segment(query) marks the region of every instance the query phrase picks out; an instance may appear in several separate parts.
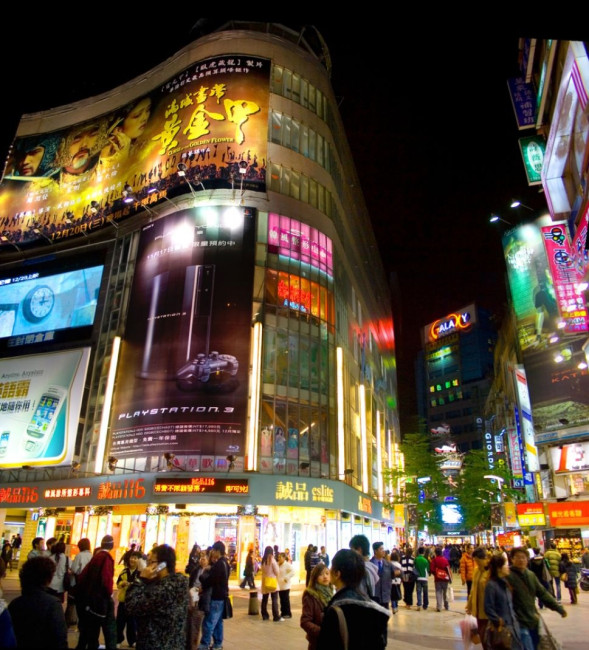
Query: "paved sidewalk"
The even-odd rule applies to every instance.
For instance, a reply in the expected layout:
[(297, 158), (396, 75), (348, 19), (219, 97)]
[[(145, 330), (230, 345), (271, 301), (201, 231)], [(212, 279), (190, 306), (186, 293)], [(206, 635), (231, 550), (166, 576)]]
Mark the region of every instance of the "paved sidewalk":
[[(402, 603), (398, 613), (391, 617), (389, 625), (389, 647), (393, 650), (463, 650), (459, 622), (463, 618), (466, 599), (466, 588), (458, 584), (461, 579), (454, 577), (455, 601), (451, 603), (449, 611), (435, 612), (435, 596), (432, 578), (429, 585), (430, 607), (427, 611), (417, 611), (414, 606), (410, 611)], [(261, 617), (248, 615), (249, 591), (240, 589), (233, 581), (231, 587), (234, 603), (234, 619), (225, 622), (224, 650), (306, 650), (307, 644), (304, 631), (300, 628), (301, 600), (304, 584), (295, 585), (291, 591), (291, 602), (293, 618), (282, 622), (262, 621)], [(586, 650), (589, 633), (589, 592), (580, 592), (578, 606), (564, 604), (569, 616), (563, 620), (558, 613), (543, 609), (546, 623), (562, 645), (563, 650)], [(4, 596), (8, 602), (20, 593), (16, 572), (12, 572), (3, 582)], [(74, 648), (77, 642), (77, 630), (71, 629), (69, 633), (69, 648)]]

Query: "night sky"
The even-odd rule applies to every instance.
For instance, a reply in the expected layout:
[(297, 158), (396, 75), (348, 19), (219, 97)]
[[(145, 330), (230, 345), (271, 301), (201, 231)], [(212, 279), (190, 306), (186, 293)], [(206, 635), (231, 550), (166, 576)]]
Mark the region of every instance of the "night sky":
[[(546, 206), (537, 188), (528, 189), (517, 141), (519, 136), (507, 89), (506, 78), (517, 75), (517, 35), (545, 35), (532, 28), (485, 24), (485, 32), (461, 28), (446, 15), (443, 30), (433, 17), (428, 27), (411, 20), (394, 23), (372, 15), (343, 22), (310, 17), (306, 23), (317, 26), (329, 47), (333, 65), (332, 80), (384, 263), (393, 280), (399, 378), (399, 402), (403, 417), (411, 416), (416, 406), (412, 364), (419, 345), (419, 327), (473, 301), (501, 315), (506, 301), (499, 226), (487, 222), (492, 211), (513, 223), (529, 216), (509, 209), (512, 196), (538, 211)], [(16, 8), (4, 11), (0, 41), (3, 86), (3, 128), (0, 134), (0, 152), (6, 152), (15, 133), (20, 115), (61, 105), (106, 91), (157, 65), (197, 36), (189, 31), (201, 18), (186, 5), (170, 6), (170, 17), (148, 14), (147, 7), (119, 17), (105, 10), (83, 21), (62, 11), (63, 7), (30, 11), (23, 29), (16, 26), (23, 20)], [(301, 26), (288, 18), (263, 17), (296, 28)], [(219, 25), (225, 21), (214, 19), (208, 24)]]

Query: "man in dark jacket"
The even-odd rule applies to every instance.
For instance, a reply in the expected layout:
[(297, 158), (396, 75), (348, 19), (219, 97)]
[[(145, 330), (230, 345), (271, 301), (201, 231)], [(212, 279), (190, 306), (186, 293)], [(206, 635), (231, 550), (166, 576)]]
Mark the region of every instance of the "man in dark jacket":
[(56, 570), (56, 565), (50, 558), (38, 556), (26, 561), (20, 570), (20, 578), (22, 595), (11, 602), (8, 608), (11, 616), (18, 647), (25, 648), (60, 650), (68, 648), (67, 633), (67, 627), (62, 606), (58, 599), (46, 590)]
[(393, 568), (392, 563), (385, 559), (385, 551), (383, 542), (375, 542), (373, 545), (373, 556), (370, 561), (377, 569), (378, 573), (378, 580), (374, 588), (374, 593), (373, 600), (388, 610), (390, 604), (393, 574)]
[(539, 623), (539, 616), (535, 607), (535, 597), (539, 598), (545, 606), (560, 613), (563, 618), (567, 616), (567, 612), (540, 583), (533, 572), (527, 568), (529, 556), (526, 548), (514, 548), (511, 553), (512, 566), (506, 580), (512, 588), (513, 608), (520, 627), (520, 635), (525, 648), (532, 647), (537, 649), (539, 641), (538, 627)]
[[(366, 648), (373, 650), (382, 650), (387, 645), (387, 628), (390, 612), (385, 609), (357, 590), (365, 576), (365, 565), (363, 559), (356, 552), (344, 548), (335, 554), (330, 567), (331, 582), (338, 590), (327, 606), (317, 644), (317, 650), (358, 650)], [(347, 642), (342, 638), (347, 635)]]
[(203, 590), (211, 587), (211, 599), (210, 608), (205, 617), (202, 628), (202, 636), (198, 650), (208, 650), (212, 637), (214, 645), (212, 650), (221, 650), (223, 643), (223, 616), (225, 605), (225, 601), (228, 596), (228, 581), (230, 570), (225, 554), (225, 544), (219, 541), (213, 544), (211, 552), (211, 560), (213, 564), (208, 575), (201, 577), (201, 585)]

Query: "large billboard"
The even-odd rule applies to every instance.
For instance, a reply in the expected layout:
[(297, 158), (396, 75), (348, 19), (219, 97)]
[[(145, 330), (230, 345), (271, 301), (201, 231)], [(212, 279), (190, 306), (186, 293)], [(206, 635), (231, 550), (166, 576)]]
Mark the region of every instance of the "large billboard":
[(265, 191), (270, 60), (235, 54), (200, 60), (154, 89), (141, 85), (135, 99), (107, 114), (58, 130), (15, 139), (0, 187), (0, 245), (12, 246), (43, 239), (55, 240), (86, 233), (128, 215), (138, 203), (153, 204), (172, 192), (198, 191), (210, 188), (237, 188), (243, 190)]
[(0, 275), (0, 353), (8, 351), (15, 353), (25, 350), (31, 351), (35, 346), (61, 343), (75, 340), (79, 341), (89, 338), (95, 318), (104, 265), (104, 254), (98, 253), (52, 263), (33, 264)]
[(78, 427), (90, 349), (84, 348), (54, 353), (0, 359), (0, 466), (9, 467), (56, 465), (71, 462)]
[(111, 454), (118, 458), (157, 456), (172, 452), (183, 467), (196, 470), (227, 469), (226, 456), (234, 455), (239, 466), (243, 460), (248, 389), (254, 256), (255, 219), (252, 210), (229, 206), (196, 208), (180, 211), (145, 226), (141, 234), (126, 329), (117, 378), (111, 420)]

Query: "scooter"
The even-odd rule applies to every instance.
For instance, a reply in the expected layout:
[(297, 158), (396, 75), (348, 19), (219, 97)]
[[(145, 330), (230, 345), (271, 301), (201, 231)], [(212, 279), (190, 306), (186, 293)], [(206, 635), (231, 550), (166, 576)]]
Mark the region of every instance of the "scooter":
[(581, 571), (581, 578), (579, 584), (580, 588), (584, 591), (589, 591), (589, 569), (582, 568)]

